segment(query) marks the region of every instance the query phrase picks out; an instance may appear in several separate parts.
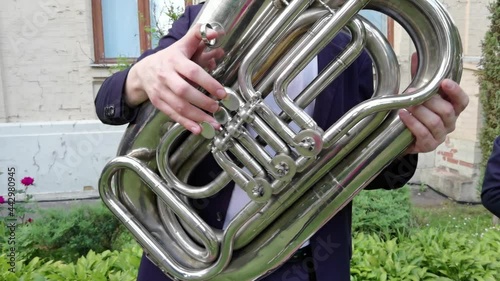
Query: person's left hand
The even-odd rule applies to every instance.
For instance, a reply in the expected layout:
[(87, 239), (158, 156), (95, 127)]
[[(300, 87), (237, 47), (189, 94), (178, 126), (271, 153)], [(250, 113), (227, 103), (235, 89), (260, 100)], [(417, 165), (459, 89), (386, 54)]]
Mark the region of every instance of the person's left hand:
[[(439, 93), (435, 95), (430, 99), (422, 104), (405, 109), (399, 111), (399, 116), (404, 123), (415, 137), (416, 139), (412, 145), (407, 151), (407, 153), (421, 153), (433, 151), (443, 142), (448, 134), (455, 130), (457, 118), (469, 103), (469, 99), (467, 95), (457, 83), (449, 79), (444, 79), (441, 84)], [(414, 74), (416, 69), (418, 57), (414, 54), (412, 57), (412, 74)]]

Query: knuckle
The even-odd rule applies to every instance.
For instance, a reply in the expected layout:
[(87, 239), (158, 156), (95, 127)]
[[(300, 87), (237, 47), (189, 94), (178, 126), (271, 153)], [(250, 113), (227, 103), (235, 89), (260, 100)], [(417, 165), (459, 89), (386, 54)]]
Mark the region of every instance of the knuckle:
[(469, 96), (464, 93), (464, 99), (463, 104), (464, 108), (467, 107), (470, 101)]
[(434, 137), (430, 131), (426, 130), (420, 135), (423, 140), (428, 144)]
[(421, 144), (421, 150), (424, 152), (429, 152), (435, 149), (436, 145), (435, 147), (435, 141), (434, 141), (431, 139), (425, 139)]
[(189, 90), (190, 86), (186, 83), (182, 83), (176, 87), (176, 92), (175, 92), (177, 96), (182, 97), (184, 98), (187, 94)]
[(177, 104), (174, 108), (174, 110), (178, 113), (176, 114), (183, 115), (186, 113), (187, 109), (187, 104), (183, 103), (181, 103)]
[(437, 143), (436, 147), (441, 144), (446, 140), (446, 134), (442, 134), (437, 141)]
[(436, 118), (432, 118), (429, 120), (429, 124), (430, 128), (428, 129), (437, 129), (442, 128), (444, 127), (443, 122), (440, 117), (434, 117)]
[(453, 118), (455, 116), (455, 112), (453, 106), (451, 104), (447, 104), (449, 105), (445, 106), (442, 108), (443, 116), (447, 118)]
[(161, 70), (156, 73), (156, 77), (158, 81), (166, 81), (168, 78), (168, 76), (166, 72)]
[(166, 111), (166, 113), (172, 120), (176, 122), (181, 123), (182, 120), (181, 115), (180, 115), (176, 112), (171, 110), (167, 113)]
[(156, 93), (158, 92), (153, 92), (153, 93), (149, 98), (152, 104), (156, 107), (158, 106), (160, 102), (160, 98), (158, 94)]
[(198, 68), (193, 66), (194, 67), (189, 67), (186, 71), (186, 75), (191, 79), (198, 76), (199, 74), (199, 70)]
[(450, 133), (454, 131), (455, 131), (456, 127), (456, 126), (455, 122), (451, 122), (453, 123), (449, 124), (448, 129), (448, 133)]
[(161, 92), (161, 87), (160, 83), (153, 83), (151, 87), (151, 91), (152, 95), (157, 96), (159, 96)]

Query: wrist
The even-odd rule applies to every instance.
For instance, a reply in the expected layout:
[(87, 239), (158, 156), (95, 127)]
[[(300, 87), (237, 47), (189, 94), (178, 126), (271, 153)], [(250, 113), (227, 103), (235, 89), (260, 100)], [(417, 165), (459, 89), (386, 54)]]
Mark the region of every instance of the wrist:
[(147, 94), (143, 89), (142, 84), (138, 75), (137, 68), (137, 64), (134, 64), (129, 70), (125, 84), (123, 96), (124, 96), (124, 100), (127, 105), (131, 107), (135, 107), (147, 100)]

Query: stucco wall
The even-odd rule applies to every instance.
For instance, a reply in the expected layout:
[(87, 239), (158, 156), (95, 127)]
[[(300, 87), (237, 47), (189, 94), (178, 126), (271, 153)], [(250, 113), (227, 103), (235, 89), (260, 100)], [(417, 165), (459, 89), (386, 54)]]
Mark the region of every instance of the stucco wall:
[[(47, 193), (49, 199), (60, 198), (65, 193), (72, 193), (66, 198), (87, 197), (89, 192), (95, 195), (98, 179), (103, 166), (114, 154), (124, 128), (104, 126), (96, 119), (93, 101), (95, 93), (105, 77), (109, 76), (110, 72), (107, 68), (93, 64), (93, 39), (91, 1), (53, 0), (20, 0), (16, 1), (3, 1), (0, 11), (0, 181), (7, 184), (7, 167), (16, 167), (18, 180), (25, 176), (35, 177), (36, 188), (31, 189), (38, 197)], [(6, 194), (6, 185), (1, 185), (0, 194)]]
[[(480, 105), (478, 100), (479, 90), (476, 74), (481, 54), (481, 41), (490, 23), (488, 19), (489, 13), (487, 7), (490, 0), (463, 1), (447, 0), (442, 2), (454, 20), (461, 34), (464, 58), (464, 69), (461, 81), (461, 85), (468, 95), (470, 101), (469, 105), (457, 120), (456, 129), (436, 151), (420, 156), (419, 171), (411, 181), (428, 184), (451, 197), (457, 200), (466, 201), (478, 201), (477, 185), (479, 174), (479, 163), (481, 159), (481, 152), (479, 146), (479, 132), (481, 125)], [(409, 38), (400, 26), (395, 27), (395, 50), (400, 60), (404, 80), (407, 85), (410, 78), (408, 70), (411, 56), (415, 49)]]
[(21, 0), (17, 1), (4, 1), (0, 10), (0, 94), (2, 105), (0, 115), (0, 122), (62, 121), (95, 119), (93, 104), (93, 95), (95, 87), (95, 80), (110, 74), (106, 69), (100, 69), (92, 67), (93, 57), (93, 45), (91, 8), (90, 1), (54, 0)]

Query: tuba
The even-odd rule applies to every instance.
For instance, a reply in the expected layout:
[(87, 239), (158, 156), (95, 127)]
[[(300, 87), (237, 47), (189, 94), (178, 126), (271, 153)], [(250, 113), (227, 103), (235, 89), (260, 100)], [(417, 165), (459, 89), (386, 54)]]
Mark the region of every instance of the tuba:
[[(170, 277), (179, 280), (256, 280), (280, 266), (306, 241), (340, 210), (389, 164), (401, 155), (415, 139), (398, 118), (396, 110), (425, 102), (436, 94), (443, 79), (450, 78), (458, 82), (462, 71), (462, 53), (460, 36), (452, 20), (438, 0), (212, 0), (205, 3), (195, 23), (201, 23), (202, 37), (211, 28), (220, 35), (214, 40), (203, 39), (208, 49), (223, 48), (225, 55), (210, 74), (226, 87), (227, 95), (215, 117), (223, 125), (219, 131), (203, 124), (202, 136), (192, 134), (147, 103), (143, 104), (134, 123), (129, 125), (122, 139), (117, 156), (106, 165), (99, 180), (99, 191), (103, 201), (128, 229), (143, 248), (149, 259)], [(375, 96), (350, 110), (326, 130), (322, 130), (304, 110), (364, 49), (368, 52), (374, 64)], [(420, 62), (416, 75), (406, 90), (400, 93), (399, 68), (396, 56), (383, 34), (357, 13), (364, 9), (376, 10), (394, 19), (408, 32), (416, 47)], [(234, 181), (251, 199), (222, 231), (207, 224), (193, 208), (193, 201), (214, 196)], [(345, 49), (295, 98), (290, 98), (287, 91), (289, 83), (340, 32), (349, 33), (351, 40)], [(203, 186), (191, 186), (187, 179), (206, 156), (213, 157), (222, 170)], [(270, 93), (282, 110), (277, 115), (262, 101)], [(300, 129), (291, 129), (290, 123), (296, 124)], [(256, 132), (256, 138), (249, 133), (250, 128)], [(272, 153), (266, 151), (265, 146), (272, 148)]]

